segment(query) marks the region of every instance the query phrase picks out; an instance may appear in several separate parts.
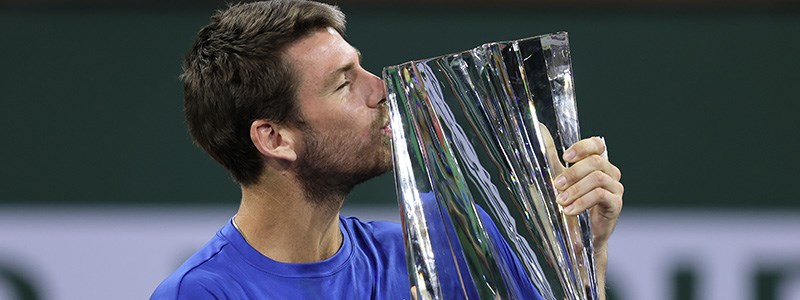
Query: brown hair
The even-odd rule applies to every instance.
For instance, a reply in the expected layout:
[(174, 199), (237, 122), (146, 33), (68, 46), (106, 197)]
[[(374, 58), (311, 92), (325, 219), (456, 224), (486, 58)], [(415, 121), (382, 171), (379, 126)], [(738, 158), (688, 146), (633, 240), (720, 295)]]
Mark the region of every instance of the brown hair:
[(256, 183), (263, 170), (263, 159), (251, 141), (249, 130), (252, 122), (258, 119), (267, 119), (280, 123), (301, 125), (302, 120), (297, 111), (295, 101), (297, 79), (292, 68), (283, 57), (283, 52), (288, 46), (316, 29), (331, 27), (343, 34), (345, 30), (345, 16), (337, 7), (322, 3), (302, 0), (275, 0), (234, 5), (220, 11), (211, 17), (210, 23), (200, 30), (194, 44), (184, 60), (181, 78), (184, 84), (185, 101), (184, 108), (187, 125), (194, 142), (201, 147), (213, 158), (231, 172), (236, 181), (244, 185)]

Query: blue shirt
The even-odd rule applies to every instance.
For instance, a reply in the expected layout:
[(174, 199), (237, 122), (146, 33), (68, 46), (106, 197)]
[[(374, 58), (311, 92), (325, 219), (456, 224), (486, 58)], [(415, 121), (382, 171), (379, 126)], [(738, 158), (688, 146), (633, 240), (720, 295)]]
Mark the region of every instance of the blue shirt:
[[(343, 235), (342, 245), (336, 254), (324, 261), (298, 264), (277, 262), (263, 255), (249, 245), (230, 220), (210, 241), (160, 284), (150, 299), (279, 299), (411, 299), (408, 274), (406, 268), (404, 241), (400, 224), (385, 222), (363, 222), (354, 217), (340, 218), (340, 228)], [(497, 243), (501, 260), (510, 267), (513, 280), (517, 283), (510, 286), (524, 299), (542, 299), (530, 282), (521, 265), (486, 212), (479, 207), (479, 213), (492, 240)], [(452, 263), (459, 264), (461, 270), (467, 269), (463, 258), (454, 260), (446, 259), (450, 254), (437, 253), (437, 257), (446, 258), (436, 260), (438, 271), (445, 277), (441, 278), (443, 294), (454, 299), (478, 298), (475, 288), (468, 280), (462, 287)], [(452, 232), (452, 225), (446, 227), (440, 218), (431, 217), (430, 230)], [(439, 251), (451, 251), (443, 244), (435, 248)], [(456, 242), (454, 251), (461, 252), (461, 247)]]
[(249, 245), (230, 221), (199, 251), (192, 256), (174, 273), (161, 283), (150, 299), (411, 299), (405, 257), (402, 232), (399, 224), (384, 222), (363, 222), (354, 217), (340, 218), (340, 226), (343, 236), (343, 241), (338, 253), (321, 262), (294, 264), (277, 262), (263, 255)]

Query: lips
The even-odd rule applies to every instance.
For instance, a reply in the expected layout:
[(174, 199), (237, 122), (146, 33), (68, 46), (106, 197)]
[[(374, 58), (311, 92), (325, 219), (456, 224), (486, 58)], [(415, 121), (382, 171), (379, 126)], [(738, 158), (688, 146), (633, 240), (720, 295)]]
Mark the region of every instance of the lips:
[(389, 119), (385, 119), (387, 120), (383, 123), (383, 125), (380, 129), (382, 133), (391, 137), (392, 131), (390, 124)]
[(381, 133), (387, 136), (391, 136), (392, 130), (390, 125), (390, 121), (388, 107), (387, 109), (384, 105), (379, 111), (379, 113), (375, 121), (379, 120), (383, 120), (381, 121), (383, 122), (378, 124), (382, 124), (380, 128)]

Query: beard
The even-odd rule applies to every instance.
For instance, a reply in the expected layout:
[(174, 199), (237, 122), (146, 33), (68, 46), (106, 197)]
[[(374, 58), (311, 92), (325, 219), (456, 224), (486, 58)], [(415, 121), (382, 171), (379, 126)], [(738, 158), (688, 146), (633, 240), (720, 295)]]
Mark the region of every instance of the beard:
[(356, 136), (353, 132), (330, 130), (326, 132), (322, 132), (309, 128), (304, 128), (305, 144), (304, 151), (297, 161), (296, 172), (308, 199), (316, 205), (327, 206), (338, 209), (342, 200), (355, 186), (367, 180), (387, 172), (391, 168), (390, 139), (377, 130), (383, 126), (381, 122), (386, 117), (384, 112), (374, 121), (374, 133), (366, 140)]

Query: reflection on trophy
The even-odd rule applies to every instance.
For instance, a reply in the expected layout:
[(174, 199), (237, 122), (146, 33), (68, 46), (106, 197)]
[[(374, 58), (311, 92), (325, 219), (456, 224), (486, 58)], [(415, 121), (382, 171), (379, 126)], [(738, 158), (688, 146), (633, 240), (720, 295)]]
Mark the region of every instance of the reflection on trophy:
[(564, 166), (560, 159), (564, 150), (580, 139), (574, 94), (567, 33), (557, 33), (513, 41), (490, 43), (465, 51), (388, 67), (384, 71), (390, 105), (396, 178), (406, 242), (406, 250), (412, 294), (419, 299), (537, 299), (597, 299), (597, 292), (588, 215), (566, 217), (557, 203), (553, 180)]

